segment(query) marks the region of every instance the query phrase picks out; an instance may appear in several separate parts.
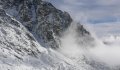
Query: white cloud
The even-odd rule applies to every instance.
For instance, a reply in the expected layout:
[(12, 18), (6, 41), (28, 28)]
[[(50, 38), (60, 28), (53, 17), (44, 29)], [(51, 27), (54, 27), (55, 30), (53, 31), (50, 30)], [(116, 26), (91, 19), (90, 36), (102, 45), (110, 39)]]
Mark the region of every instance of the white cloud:
[(97, 36), (102, 37), (100, 36), (113, 35), (119, 35), (120, 33), (120, 22), (113, 22), (109, 23), (103, 23), (95, 24), (91, 24), (93, 28), (94, 31), (96, 31)]
[(98, 5), (99, 4), (106, 5), (115, 5), (120, 3), (120, 1), (118, 0), (97, 0)]
[[(54, 5), (58, 8), (64, 11), (66, 11), (70, 13), (73, 19), (74, 19), (81, 22), (82, 24), (87, 23), (91, 23), (87, 20), (96, 20), (96, 19), (98, 20), (105, 17), (111, 17), (117, 20), (116, 22), (118, 23), (111, 23), (111, 20), (110, 23), (112, 24), (107, 23), (105, 23), (109, 25), (106, 27), (102, 24), (95, 25), (94, 30), (95, 28), (94, 32), (95, 30), (98, 34), (102, 34), (101, 32), (103, 32), (103, 34), (106, 34), (109, 32), (110, 33), (114, 32), (118, 33), (120, 32), (116, 32), (120, 30), (119, 26), (120, 24), (118, 24), (120, 20), (120, 0), (60, 0), (60, 2), (57, 1), (59, 0), (51, 0)], [(108, 19), (106, 18), (102, 20), (106, 20), (105, 19), (107, 20)]]
[(71, 13), (71, 14), (75, 14), (74, 17), (76, 17), (76, 13), (78, 15), (84, 14), (87, 18), (88, 16), (88, 19), (94, 17), (93, 20), (95, 18), (107, 16), (119, 17), (120, 15), (120, 7), (119, 9), (120, 5), (120, 3), (119, 5), (120, 1), (118, 0), (61, 0), (61, 2), (58, 2), (58, 0), (52, 0), (52, 2), (55, 6), (56, 4), (56, 7), (60, 9)]

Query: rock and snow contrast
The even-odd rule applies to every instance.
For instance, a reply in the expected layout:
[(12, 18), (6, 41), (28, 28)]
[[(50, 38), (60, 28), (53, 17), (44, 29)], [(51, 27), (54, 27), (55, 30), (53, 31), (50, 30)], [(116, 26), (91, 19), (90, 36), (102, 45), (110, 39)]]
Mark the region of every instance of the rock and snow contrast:
[(69, 14), (66, 12), (61, 12), (63, 11), (57, 9), (50, 3), (45, 1), (39, 0), (0, 0), (0, 70), (119, 70), (120, 66), (119, 68), (120, 63), (116, 64), (115, 66), (110, 64), (110, 65), (106, 62), (101, 59), (103, 55), (97, 56), (95, 56), (100, 54), (101, 49), (100, 46), (106, 46), (104, 43), (100, 42), (99, 47), (97, 41), (90, 33), (84, 27), (84, 26), (79, 23), (73, 21)]

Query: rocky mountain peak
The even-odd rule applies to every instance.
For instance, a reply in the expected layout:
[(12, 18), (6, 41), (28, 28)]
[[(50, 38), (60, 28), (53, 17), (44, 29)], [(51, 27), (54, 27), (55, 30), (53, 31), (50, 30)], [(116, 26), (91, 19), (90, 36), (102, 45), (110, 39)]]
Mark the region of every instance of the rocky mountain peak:
[[(51, 3), (45, 1), (37, 0), (0, 0), (0, 70), (81, 70), (102, 70), (113, 70), (115, 69), (110, 69), (101, 63), (90, 60), (92, 59), (87, 59), (86, 55), (87, 50), (85, 48), (85, 54), (84, 53), (79, 53), (80, 52), (83, 50), (82, 49), (94, 44), (94, 38), (91, 37), (90, 32), (87, 31), (84, 27), (84, 26), (79, 23), (74, 23), (70, 15), (66, 12), (64, 12), (55, 8)], [(72, 51), (78, 53), (77, 55), (75, 53), (75, 57), (71, 56)], [(70, 54), (70, 57), (61, 52), (65, 50), (65, 52)], [(64, 40), (66, 41), (62, 41), (62, 39), (64, 35), (65, 35)], [(43, 47), (48, 47), (46, 48)], [(53, 49), (58, 49), (56, 50)]]
[[(8, 14), (20, 22), (32, 33), (33, 33), (33, 34), (40, 43), (42, 46), (46, 47), (50, 46), (48, 47), (56, 48), (60, 47), (59, 44), (60, 44), (60, 40), (59, 39), (62, 35), (64, 31), (66, 31), (71, 24), (72, 20), (73, 21), (70, 15), (66, 12), (64, 12), (55, 8), (51, 3), (45, 1), (37, 0), (1, 0), (0, 3), (0, 4), (6, 13)], [(79, 24), (77, 26), (77, 30), (80, 35), (84, 35), (89, 34), (89, 32), (85, 30), (83, 26)]]
[[(54, 38), (56, 37), (54, 36), (61, 36), (62, 32), (66, 30), (70, 25), (72, 21), (72, 19), (68, 13), (66, 12), (62, 12), (62, 11), (57, 9), (50, 3), (45, 1), (37, 0), (1, 0), (0, 2), (2, 7), (6, 12), (19, 21), (26, 27), (27, 27), (29, 31), (30, 31), (36, 35), (42, 43), (40, 43), (44, 46), (49, 46), (56, 48), (54, 47), (58, 47), (58, 46)], [(14, 10), (14, 14), (13, 12)], [(54, 42), (54, 46), (53, 44)], [(46, 44), (47, 42), (47, 45)]]

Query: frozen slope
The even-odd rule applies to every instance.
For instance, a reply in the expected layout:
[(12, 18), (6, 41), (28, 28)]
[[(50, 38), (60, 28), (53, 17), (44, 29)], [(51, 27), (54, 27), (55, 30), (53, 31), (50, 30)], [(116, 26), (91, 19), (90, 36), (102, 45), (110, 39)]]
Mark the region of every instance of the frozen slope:
[(40, 41), (39, 42), (42, 46), (47, 47), (51, 47), (55, 49), (59, 47), (60, 47), (58, 42), (56, 41), (59, 40), (57, 37), (60, 37), (65, 30), (69, 27), (72, 21), (72, 19), (68, 13), (66, 12), (64, 12), (56, 8), (50, 3), (45, 1), (39, 0), (5, 0), (7, 1), (1, 0), (0, 3), (1, 8), (5, 10), (5, 12), (6, 12), (14, 18), (16, 19), (24, 25), (29, 31), (35, 35), (36, 39)]
[(85, 59), (84, 54), (77, 55), (80, 56), (76, 58), (72, 57), (65, 56), (65, 54), (61, 53), (58, 52), (49, 48), (47, 49), (42, 47), (28, 30), (19, 22), (13, 18), (6, 14), (4, 10), (0, 9), (0, 14), (1, 12), (0, 19), (1, 22), (0, 27), (0, 57), (0, 70), (82, 70), (80, 69), (85, 70), (91, 69), (91, 70), (95, 69), (88, 64), (87, 64)]
[(70, 16), (67, 12), (63, 12), (57, 9), (50, 3), (45, 1), (37, 0), (1, 0), (0, 3), (1, 8), (0, 11), (0, 62), (0, 70), (119, 70), (117, 69), (111, 69), (113, 68), (106, 65), (106, 64), (95, 58), (90, 54), (88, 49), (96, 46), (95, 40), (87, 30), (81, 24), (77, 23), (76, 22), (71, 24), (72, 20)]
[[(0, 22), (1, 20), (0, 29), (0, 57), (0, 70), (112, 70), (104, 64), (98, 61), (96, 61), (93, 59), (92, 59), (90, 55), (87, 55), (87, 53), (89, 53), (86, 49), (86, 48), (81, 47), (80, 44), (79, 39), (77, 43), (74, 43), (76, 40), (73, 39), (77, 39), (76, 36), (72, 35), (71, 36), (72, 32), (71, 31), (73, 31), (73, 33), (77, 34), (76, 28), (77, 27), (73, 25), (72, 24), (69, 30), (68, 28), (68, 35), (65, 36), (64, 41), (60, 40), (65, 43), (64, 44), (62, 43), (63, 46), (59, 49), (55, 50), (57, 51), (50, 49), (52, 48), (45, 48), (41, 46), (30, 32), (18, 21), (13, 18), (7, 14), (6, 14), (4, 10), (0, 9), (0, 13), (3, 15), (0, 15)], [(86, 42), (86, 39), (83, 38), (82, 40)], [(74, 49), (74, 51), (71, 51), (69, 49)], [(69, 38), (73, 40), (69, 41)], [(73, 45), (68, 45), (70, 43)], [(73, 30), (71, 27), (73, 26)], [(70, 51), (68, 52), (67, 52), (68, 50)], [(84, 45), (83, 43), (82, 45)], [(89, 44), (89, 41), (88, 42)], [(67, 49), (64, 49), (65, 48)], [(76, 52), (77, 51), (79, 52)], [(72, 55), (74, 56), (71, 56)]]
[(0, 51), (0, 70), (77, 70), (81, 69), (84, 70), (85, 68), (80, 66), (76, 66), (76, 63), (69, 58), (59, 53), (58, 52), (51, 49), (47, 49), (42, 47), (28, 30), (20, 23), (13, 18), (6, 14), (4, 10), (0, 9), (0, 14), (1, 12), (0, 19)]

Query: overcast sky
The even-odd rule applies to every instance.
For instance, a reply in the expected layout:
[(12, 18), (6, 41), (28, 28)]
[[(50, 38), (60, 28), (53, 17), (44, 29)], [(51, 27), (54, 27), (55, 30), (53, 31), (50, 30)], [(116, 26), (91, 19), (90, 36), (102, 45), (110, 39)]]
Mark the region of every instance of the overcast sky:
[[(61, 10), (69, 12), (70, 14), (73, 18), (75, 20), (79, 21), (83, 24), (87, 23), (94, 24), (95, 24), (94, 27), (95, 25), (94, 29), (96, 30), (103, 31), (104, 34), (104, 31), (107, 31), (106, 34), (109, 30), (109, 32), (114, 31), (113, 33), (116, 33), (114, 32), (119, 33), (120, 31), (120, 26), (119, 28), (120, 22), (119, 24), (120, 18), (120, 0), (49, 0), (51, 3), (59, 9), (61, 9)], [(107, 25), (104, 26), (105, 22)], [(103, 28), (105, 30), (102, 30), (102, 26)], [(99, 24), (100, 26), (97, 25)], [(109, 24), (110, 22), (110, 26)], [(115, 26), (112, 26), (113, 25)], [(112, 29), (109, 29), (110, 28)]]

